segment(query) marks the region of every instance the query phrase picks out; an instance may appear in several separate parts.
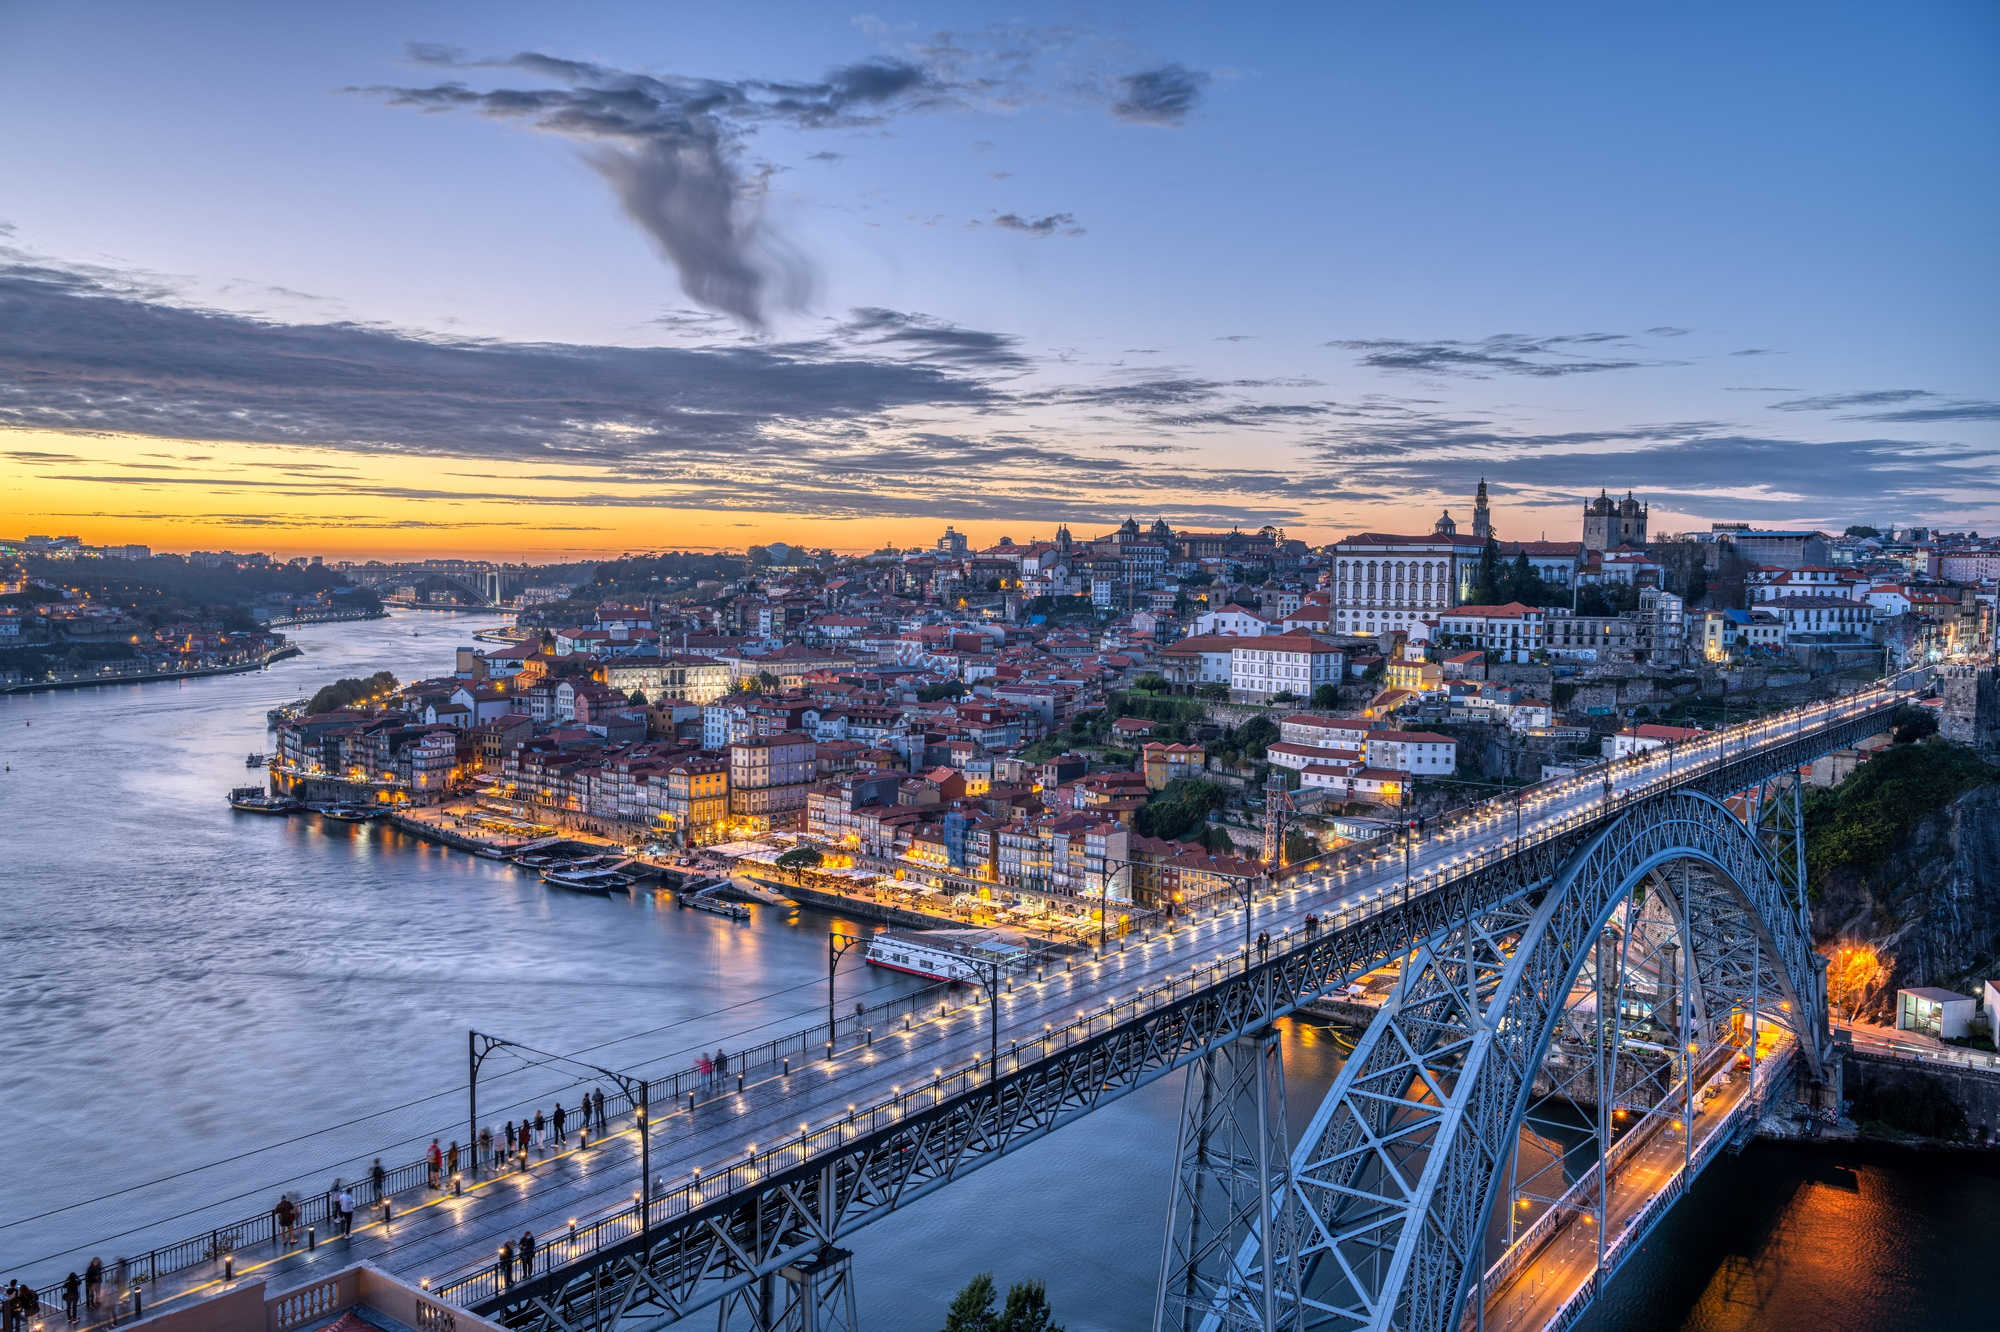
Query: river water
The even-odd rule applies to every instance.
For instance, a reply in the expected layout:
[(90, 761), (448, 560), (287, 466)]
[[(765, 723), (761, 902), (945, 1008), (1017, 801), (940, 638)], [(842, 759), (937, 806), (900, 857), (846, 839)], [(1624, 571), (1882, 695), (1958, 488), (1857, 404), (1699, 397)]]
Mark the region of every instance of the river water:
[[(463, 1138), (466, 1029), (473, 1028), (628, 1071), (685, 1067), (696, 1049), (738, 1044), (824, 1002), (826, 914), (759, 909), (748, 926), (657, 904), (649, 894), (604, 900), (548, 891), (529, 874), (373, 827), (235, 814), (222, 796), (250, 779), (243, 756), (268, 748), (264, 712), (339, 677), (388, 669), (404, 680), (448, 672), (455, 647), (491, 617), (403, 611), (388, 620), (298, 629), (304, 655), (246, 675), (0, 697), (0, 1118), (13, 1138), (0, 1173), (0, 1275), (43, 1279), (266, 1207), (277, 1191), (359, 1174), (369, 1158), (413, 1159), (432, 1135)], [(1592, 1322), (1603, 1329), (1870, 1329), (1990, 1326), (2000, 1240), (2000, 1178), (1923, 1156), (1759, 1147), (1713, 1168), (1618, 1282)], [(1074, 1332), (1137, 1329), (1149, 1325), (1181, 1086), (1165, 1079), (869, 1228), (853, 1238), (864, 1323), (873, 1332), (930, 1332), (954, 1290), (976, 1272), (1046, 1279), (1057, 1315)], [(1289, 1107), (1296, 1132), (1339, 1069), (1338, 1041), (1303, 1023), (1285, 1035)], [(482, 1083), (482, 1119), (499, 1119), (546, 1089), (534, 1070)], [(840, 975), (841, 1002), (889, 996), (914, 982), (849, 962)]]

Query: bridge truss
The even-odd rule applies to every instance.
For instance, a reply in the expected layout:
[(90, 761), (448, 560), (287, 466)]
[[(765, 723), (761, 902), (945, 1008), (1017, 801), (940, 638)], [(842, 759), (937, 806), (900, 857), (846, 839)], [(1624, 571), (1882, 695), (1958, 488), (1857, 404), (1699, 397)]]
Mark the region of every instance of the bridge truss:
[[(520, 1332), (652, 1332), (714, 1305), (726, 1328), (732, 1309), (760, 1328), (805, 1324), (804, 1290), (850, 1291), (837, 1240), (1149, 1082), (1193, 1063), (1236, 1090), (1210, 1100), (1210, 1143), (1223, 1127), (1213, 1109), (1252, 1098), (1273, 1058), (1222, 1054), (1239, 1041), (1268, 1046), (1271, 1024), (1322, 994), (1384, 965), (1412, 959), (1391, 1007), (1374, 1022), (1290, 1163), (1269, 1169), (1269, 1104), (1229, 1151), (1192, 1152), (1184, 1129), (1179, 1179), (1196, 1188), (1219, 1167), (1234, 1173), (1237, 1202), (1221, 1209), (1231, 1232), (1179, 1242), (1170, 1235), (1164, 1288), (1180, 1290), (1167, 1326), (1196, 1326), (1206, 1290), (1208, 1326), (1448, 1328), (1460, 1314), (1539, 1070), (1585, 965), (1610, 927), (1634, 938), (1669, 933), (1691, 958), (1708, 1032), (1734, 1018), (1744, 965), (1776, 990), (1815, 1070), (1824, 1026), (1823, 1000), (1798, 901), (1760, 839), (1720, 801), (1795, 776), (1801, 764), (1881, 728), (1869, 713), (1716, 764), (1663, 791), (1608, 804), (1593, 818), (1482, 856), (1444, 884), (1317, 933), (1171, 1001), (1135, 1006), (1058, 1049), (1025, 1047), (937, 1082), (927, 1100), (899, 1100), (893, 1114), (829, 1134), (820, 1131), (643, 1202), (646, 1225), (574, 1256), (552, 1251), (545, 1271), (509, 1285), (488, 1271), (456, 1279), (437, 1294)], [(1243, 1162), (1260, 1159), (1261, 1202), (1241, 1205)], [(1706, 867), (1674, 892), (1674, 866), (1689, 859)], [(1266, 1265), (1254, 1245), (1263, 1234), (1277, 1241), (1277, 1261)], [(1243, 1274), (1259, 1274), (1254, 1299), (1241, 1290)], [(1656, 995), (1643, 1020), (1661, 1026)]]

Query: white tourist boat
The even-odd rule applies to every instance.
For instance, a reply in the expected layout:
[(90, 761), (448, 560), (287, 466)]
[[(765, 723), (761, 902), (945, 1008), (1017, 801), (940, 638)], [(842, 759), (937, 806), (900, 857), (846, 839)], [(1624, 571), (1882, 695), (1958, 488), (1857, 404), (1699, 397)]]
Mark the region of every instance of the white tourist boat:
[(866, 958), (870, 964), (930, 979), (949, 981), (977, 981), (995, 961), (1006, 971), (1025, 969), (1032, 957), (1031, 950), (996, 930), (959, 930), (915, 931), (890, 929), (872, 936)]

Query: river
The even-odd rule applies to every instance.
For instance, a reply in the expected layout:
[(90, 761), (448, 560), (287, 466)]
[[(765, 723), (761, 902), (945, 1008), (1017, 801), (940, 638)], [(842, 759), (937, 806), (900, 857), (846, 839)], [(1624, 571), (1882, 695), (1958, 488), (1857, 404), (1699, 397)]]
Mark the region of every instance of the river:
[[(450, 671), (454, 648), (492, 617), (402, 611), (389, 620), (299, 628), (303, 655), (245, 675), (0, 697), (0, 905), (1, 1118), (15, 1137), (0, 1185), (0, 1275), (51, 1276), (266, 1206), (277, 1191), (359, 1174), (371, 1156), (412, 1160), (431, 1136), (463, 1137), (467, 1028), (626, 1070), (686, 1067), (694, 1050), (730, 1044), (823, 1003), (828, 915), (758, 908), (748, 925), (661, 905), (648, 894), (605, 900), (551, 892), (523, 871), (428, 845), (385, 828), (236, 814), (222, 796), (247, 781), (244, 754), (266, 750), (265, 711), (340, 677), (388, 669), (404, 680)], [(1926, 1157), (1759, 1147), (1714, 1167), (1620, 1280), (1591, 1322), (1604, 1329), (1872, 1329), (1974, 1326), (2000, 1244), (2000, 1180)], [(1181, 1087), (1179, 1078), (1161, 1081), (859, 1233), (853, 1240), (864, 1324), (874, 1332), (933, 1332), (953, 1291), (975, 1272), (1047, 1280), (1058, 1317), (1074, 1332), (1121, 1332), (1149, 1325)], [(1339, 1046), (1330, 1034), (1300, 1022), (1285, 1033), (1289, 1108), (1296, 1132), (1339, 1069)], [(546, 1070), (504, 1070), (482, 1089), (482, 1118), (495, 1119), (542, 1092)], [(841, 1003), (898, 992), (912, 981), (849, 962), (840, 973)]]

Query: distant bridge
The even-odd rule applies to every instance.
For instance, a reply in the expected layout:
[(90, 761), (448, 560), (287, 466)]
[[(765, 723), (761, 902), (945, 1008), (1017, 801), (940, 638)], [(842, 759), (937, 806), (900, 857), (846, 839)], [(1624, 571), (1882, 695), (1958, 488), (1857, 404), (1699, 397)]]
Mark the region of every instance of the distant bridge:
[(351, 567), (343, 572), (352, 582), (378, 590), (405, 585), (414, 586), (421, 593), (427, 589), (450, 591), (462, 604), (482, 608), (495, 608), (513, 601), (529, 576), (525, 570), (495, 568), (471, 562), (430, 561), (416, 564), (392, 565), (371, 564)]
[[(1806, 925), (1800, 768), (1878, 731), (1909, 690), (1883, 685), (1553, 781), (1449, 815), (1408, 848), (1353, 847), (1298, 877), (1246, 882), (1244, 903), (1113, 942), (1097, 957), (987, 978), (968, 999), (937, 994), (794, 1033), (737, 1058), (722, 1085), (702, 1086), (694, 1073), (629, 1086), (610, 1101), (610, 1136), (441, 1196), (423, 1189), (421, 1163), (390, 1177), (402, 1215), (364, 1223), (343, 1249), (521, 1332), (661, 1329), (699, 1311), (725, 1328), (840, 1327), (854, 1290), (842, 1240), (860, 1227), (1176, 1068), (1190, 1070), (1155, 1318), (1159, 1329), (1456, 1329), (1464, 1325), (1567, 1328), (1702, 1168), (1771, 1109), (1809, 1112), (1828, 1068), (1824, 984)], [(1275, 1021), (1385, 965), (1400, 977), (1295, 1150), (1287, 1150)], [(315, 1277), (312, 1255), (274, 1244), (256, 1221), (229, 1235), (238, 1274), (255, 1270), (280, 1291)], [(223, 1231), (167, 1260), (154, 1301), (213, 1282)], [(533, 1272), (502, 1271), (494, 1248), (527, 1230), (538, 1238)]]

